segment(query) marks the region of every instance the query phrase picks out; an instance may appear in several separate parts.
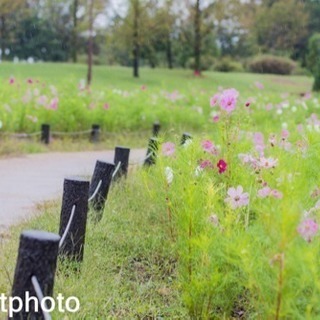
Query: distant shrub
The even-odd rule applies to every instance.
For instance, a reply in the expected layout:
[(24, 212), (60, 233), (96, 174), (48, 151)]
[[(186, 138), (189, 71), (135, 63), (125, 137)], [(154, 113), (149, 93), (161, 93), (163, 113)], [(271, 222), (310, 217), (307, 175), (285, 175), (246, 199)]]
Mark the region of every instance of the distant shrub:
[[(201, 70), (205, 71), (208, 70), (212, 69), (215, 63), (215, 59), (213, 56), (209, 55), (205, 55), (201, 56)], [(186, 67), (189, 69), (194, 69), (195, 67), (195, 60), (192, 56), (192, 58), (189, 58), (186, 64)]]
[[(78, 63), (85, 64), (87, 64), (88, 58), (89, 57), (85, 54), (82, 54), (78, 55)], [(99, 56), (95, 55), (93, 55), (93, 65), (101, 65), (103, 64)]]
[(258, 56), (253, 59), (249, 64), (248, 66), (250, 71), (256, 73), (264, 73), (284, 75), (288, 75), (292, 73), (296, 66), (296, 63), (292, 60), (288, 58), (269, 55), (261, 55), (263, 56)]
[(311, 71), (315, 78), (313, 88), (314, 91), (320, 91), (320, 33), (317, 33), (310, 37), (310, 38), (308, 42), (308, 46), (307, 65), (309, 70)]
[(223, 57), (214, 64), (214, 69), (215, 71), (224, 72), (240, 72), (244, 71), (244, 69), (241, 63), (238, 62), (233, 60), (229, 57)]
[(320, 33), (317, 33), (315, 34), (309, 38), (308, 45), (308, 50), (307, 59), (306, 64), (307, 62), (307, 68), (314, 74), (317, 68), (317, 64), (319, 60), (320, 52)]
[(311, 74), (311, 73), (308, 69), (304, 68), (303, 68), (300, 66), (296, 66), (296, 67), (292, 72), (291, 74), (293, 75), (300, 76), (310, 76)]

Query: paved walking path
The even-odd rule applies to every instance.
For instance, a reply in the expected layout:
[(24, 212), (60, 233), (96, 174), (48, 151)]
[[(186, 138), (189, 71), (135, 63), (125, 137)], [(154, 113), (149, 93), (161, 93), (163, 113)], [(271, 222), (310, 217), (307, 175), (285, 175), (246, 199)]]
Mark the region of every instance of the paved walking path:
[[(35, 204), (47, 200), (56, 199), (62, 196), (64, 178), (76, 175), (88, 177), (92, 175), (96, 160), (109, 161), (113, 161), (114, 151), (92, 151), (90, 152), (62, 153), (47, 153), (23, 156), (18, 158), (0, 159), (0, 231), (11, 225), (28, 218), (34, 211)], [(131, 150), (130, 157), (130, 162), (136, 162), (143, 159), (147, 153), (143, 148), (136, 150)]]

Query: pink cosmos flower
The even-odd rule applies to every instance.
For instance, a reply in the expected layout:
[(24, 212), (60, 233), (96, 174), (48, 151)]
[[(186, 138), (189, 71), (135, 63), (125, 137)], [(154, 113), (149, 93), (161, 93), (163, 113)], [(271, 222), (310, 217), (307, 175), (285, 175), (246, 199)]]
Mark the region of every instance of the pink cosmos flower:
[(267, 107), (265, 107), (267, 111), (269, 111), (273, 109), (273, 105), (270, 103), (265, 106)]
[(210, 102), (210, 106), (213, 107), (217, 104), (220, 98), (220, 94), (215, 94), (212, 98), (211, 96)]
[(283, 129), (281, 135), (282, 139), (287, 139), (289, 136), (289, 131), (285, 129)]
[(269, 196), (272, 190), (270, 189), (272, 188), (265, 186), (267, 187), (261, 188), (263, 189), (258, 190), (258, 197), (263, 198), (265, 198)]
[(279, 146), (285, 150), (286, 151), (290, 151), (292, 148), (292, 144), (284, 139), (285, 140), (281, 140), (279, 144)]
[(259, 168), (263, 168), (268, 169), (273, 168), (277, 165), (278, 161), (277, 159), (261, 157), (257, 160), (257, 165)]
[(243, 188), (240, 184), (237, 188), (229, 188), (227, 193), (228, 193), (229, 198), (228, 196), (225, 200), (226, 204), (227, 203), (232, 207), (230, 208), (235, 209), (239, 207), (245, 206), (249, 204), (249, 194), (247, 193), (243, 193)]
[(203, 150), (214, 155), (218, 155), (219, 152), (218, 151), (217, 147), (209, 140), (205, 140), (201, 142)]
[(213, 165), (211, 161), (209, 160), (202, 160), (199, 165), (200, 169), (211, 168), (213, 168)]
[(304, 100), (308, 100), (312, 98), (312, 93), (310, 92), (308, 92), (304, 94), (303, 98)]
[(145, 91), (147, 89), (146, 85), (142, 85), (141, 88), (142, 91)]
[(255, 134), (254, 132), (253, 138), (254, 144), (257, 145), (264, 145), (264, 137), (262, 133), (260, 132), (256, 132)]
[(259, 155), (263, 155), (265, 147), (264, 141), (264, 137), (262, 133), (260, 132), (255, 132), (253, 136), (253, 141), (255, 145), (256, 150), (261, 154)]
[(219, 170), (219, 172), (220, 174), (225, 172), (227, 169), (227, 163), (222, 159), (220, 159), (217, 164), (217, 166)]
[(259, 89), (261, 90), (264, 89), (264, 85), (260, 82), (256, 81), (258, 82), (255, 82), (255, 86)]
[(107, 110), (111, 107), (110, 106), (108, 103), (105, 103), (103, 106), (104, 109)]
[(164, 156), (172, 156), (175, 152), (175, 144), (171, 142), (167, 142), (162, 145), (162, 152)]
[(298, 233), (302, 236), (302, 238), (308, 242), (311, 242), (312, 238), (316, 235), (317, 232), (319, 227), (317, 223), (312, 219), (308, 218), (301, 222), (297, 229)]
[(215, 115), (214, 117), (213, 115), (213, 122), (217, 123), (217, 121), (218, 123), (220, 119), (219, 115)]
[(254, 157), (252, 155), (248, 154), (238, 154), (238, 156), (240, 160), (243, 164), (251, 164), (255, 162), (256, 161)]
[(283, 194), (279, 191), (275, 189), (273, 189), (272, 191), (271, 189), (270, 195), (274, 197), (274, 198), (281, 199), (283, 198)]
[(48, 107), (48, 109), (57, 110), (59, 101), (60, 100), (56, 97), (54, 98), (50, 101), (50, 103)]
[(27, 81), (28, 84), (32, 84), (33, 82), (33, 81), (30, 77)]
[(297, 127), (297, 131), (300, 133), (304, 132), (303, 131), (303, 125), (302, 124), (298, 124)]
[(233, 89), (228, 89), (223, 91), (220, 97), (220, 107), (229, 113), (230, 113), (235, 109), (237, 101), (238, 95), (239, 97), (239, 92), (236, 90), (232, 88)]
[(9, 82), (9, 84), (14, 84), (15, 82), (15, 78), (14, 77), (10, 77)]
[(271, 134), (269, 138), (269, 143), (270, 143), (273, 148), (277, 143), (276, 135), (275, 134)]
[(43, 95), (42, 94), (39, 98), (38, 96), (37, 102), (38, 104), (44, 106), (46, 105), (48, 100), (47, 96)]

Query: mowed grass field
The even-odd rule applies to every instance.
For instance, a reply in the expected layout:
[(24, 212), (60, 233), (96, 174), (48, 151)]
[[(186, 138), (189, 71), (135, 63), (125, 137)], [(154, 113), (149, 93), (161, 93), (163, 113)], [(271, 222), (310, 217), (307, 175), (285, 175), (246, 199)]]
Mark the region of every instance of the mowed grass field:
[[(205, 71), (202, 78), (195, 78), (191, 70), (177, 70), (140, 68), (140, 79), (133, 78), (131, 68), (123, 67), (101, 66), (94, 66), (92, 88), (103, 90), (114, 88), (125, 90), (133, 90), (145, 85), (151, 89), (160, 90), (180, 90), (183, 92), (205, 89), (211, 91), (215, 91), (219, 86), (235, 88), (246, 94), (256, 92), (255, 82), (260, 82), (264, 84), (266, 93), (281, 93), (286, 92), (294, 94), (309, 92), (312, 87), (312, 78), (304, 76), (282, 76), (244, 73), (226, 73)], [(44, 63), (32, 64), (24, 64), (2, 63), (0, 66), (0, 78), (4, 82), (12, 76), (21, 79), (26, 79), (30, 78), (37, 79), (61, 88), (66, 82), (73, 82), (77, 85), (81, 79), (86, 79), (87, 66), (79, 64)]]

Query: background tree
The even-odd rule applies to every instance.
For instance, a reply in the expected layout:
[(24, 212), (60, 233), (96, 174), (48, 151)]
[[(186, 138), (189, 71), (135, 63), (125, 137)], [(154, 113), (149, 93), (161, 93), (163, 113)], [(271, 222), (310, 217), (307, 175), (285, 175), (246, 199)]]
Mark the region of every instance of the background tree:
[(24, 0), (0, 0), (0, 40), (1, 58), (4, 59), (5, 57), (5, 52), (7, 48), (8, 50), (10, 36), (12, 36), (12, 31), (14, 30), (13, 26), (15, 22), (15, 14), (22, 10), (26, 8)]
[(308, 48), (307, 65), (309, 70), (311, 71), (315, 78), (313, 89), (315, 91), (320, 91), (320, 33), (315, 33), (309, 40), (308, 44)]
[(256, 21), (257, 43), (261, 46), (263, 53), (268, 51), (272, 53), (292, 54), (294, 46), (304, 37), (307, 35), (308, 14), (306, 13), (304, 5), (300, 1), (292, 0), (279, 0), (272, 3), (268, 2), (268, 5), (262, 6), (257, 15)]
[(78, 18), (77, 14), (79, 9), (79, 0), (73, 0), (72, 5), (72, 9), (71, 7), (72, 13), (72, 19), (73, 23), (72, 30), (71, 51), (72, 60), (75, 64), (77, 62), (78, 42)]

